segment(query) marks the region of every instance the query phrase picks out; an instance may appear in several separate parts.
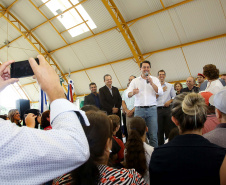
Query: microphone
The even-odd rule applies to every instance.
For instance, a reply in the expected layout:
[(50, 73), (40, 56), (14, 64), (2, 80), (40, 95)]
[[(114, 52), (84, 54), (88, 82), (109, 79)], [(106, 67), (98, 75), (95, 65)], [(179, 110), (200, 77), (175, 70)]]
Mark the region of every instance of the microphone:
[[(147, 78), (149, 76), (148, 72), (146, 72), (145, 75)], [(146, 79), (148, 85), (149, 82), (148, 79)]]

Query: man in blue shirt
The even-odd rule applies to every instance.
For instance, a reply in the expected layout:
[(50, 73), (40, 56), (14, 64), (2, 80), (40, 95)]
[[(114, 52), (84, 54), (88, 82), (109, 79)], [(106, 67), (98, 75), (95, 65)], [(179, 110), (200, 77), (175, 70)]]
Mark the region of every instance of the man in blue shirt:
[(160, 145), (164, 144), (164, 133), (167, 139), (172, 128), (176, 127), (174, 123), (171, 120), (171, 106), (170, 106), (173, 100), (176, 95), (173, 85), (166, 82), (165, 81), (166, 74), (164, 70), (160, 70), (158, 73), (158, 77), (160, 81), (161, 85), (161, 86), (163, 89), (163, 94), (161, 95), (157, 95), (157, 104), (158, 122), (158, 144)]
[(97, 92), (97, 87), (95, 83), (93, 82), (89, 84), (89, 89), (90, 87), (91, 93), (87, 96), (85, 96), (84, 103), (84, 105), (93, 105), (99, 108), (100, 110), (101, 108), (99, 97), (99, 94)]

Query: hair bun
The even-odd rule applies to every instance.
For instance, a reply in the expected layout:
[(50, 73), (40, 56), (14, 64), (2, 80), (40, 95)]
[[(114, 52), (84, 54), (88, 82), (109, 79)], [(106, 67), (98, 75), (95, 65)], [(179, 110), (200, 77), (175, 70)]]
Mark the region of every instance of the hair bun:
[(187, 94), (182, 102), (182, 110), (185, 114), (193, 116), (198, 114), (202, 108), (205, 103), (204, 99), (200, 94), (196, 93), (191, 93)]

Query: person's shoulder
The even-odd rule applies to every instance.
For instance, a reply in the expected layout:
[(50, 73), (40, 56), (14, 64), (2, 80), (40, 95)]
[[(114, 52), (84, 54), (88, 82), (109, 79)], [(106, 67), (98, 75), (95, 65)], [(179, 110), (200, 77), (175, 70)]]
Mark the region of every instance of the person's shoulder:
[(113, 86), (112, 85), (112, 89), (119, 89), (117, 87)]
[(151, 75), (151, 78), (156, 80), (160, 80), (156, 77)]
[(85, 95), (85, 98), (92, 96), (91, 92), (90, 95), (89, 93), (86, 97)]
[(99, 88), (99, 92), (100, 91), (104, 90), (106, 86), (102, 86), (104, 87)]
[(154, 151), (154, 147), (147, 144), (148, 143), (143, 142), (144, 148), (148, 153), (152, 153)]

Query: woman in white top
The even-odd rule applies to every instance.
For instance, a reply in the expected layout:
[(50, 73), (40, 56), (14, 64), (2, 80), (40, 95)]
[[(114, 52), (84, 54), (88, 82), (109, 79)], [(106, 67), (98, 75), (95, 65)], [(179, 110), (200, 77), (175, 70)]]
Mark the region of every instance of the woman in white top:
[(203, 73), (206, 77), (208, 81), (207, 86), (205, 90), (205, 91), (212, 92), (210, 93), (215, 94), (219, 92), (223, 87), (223, 86), (219, 79), (219, 69), (217, 69), (215, 65), (211, 64), (210, 64), (203, 66)]
[(155, 148), (145, 143), (146, 137), (147, 127), (145, 122), (143, 118), (139, 117), (135, 117), (131, 119), (130, 126), (130, 130), (127, 142), (125, 148), (126, 148), (125, 153), (125, 168), (129, 169), (134, 168), (137, 172), (141, 174), (147, 184), (150, 184), (150, 180), (149, 173), (148, 169), (152, 153), (154, 149)]

